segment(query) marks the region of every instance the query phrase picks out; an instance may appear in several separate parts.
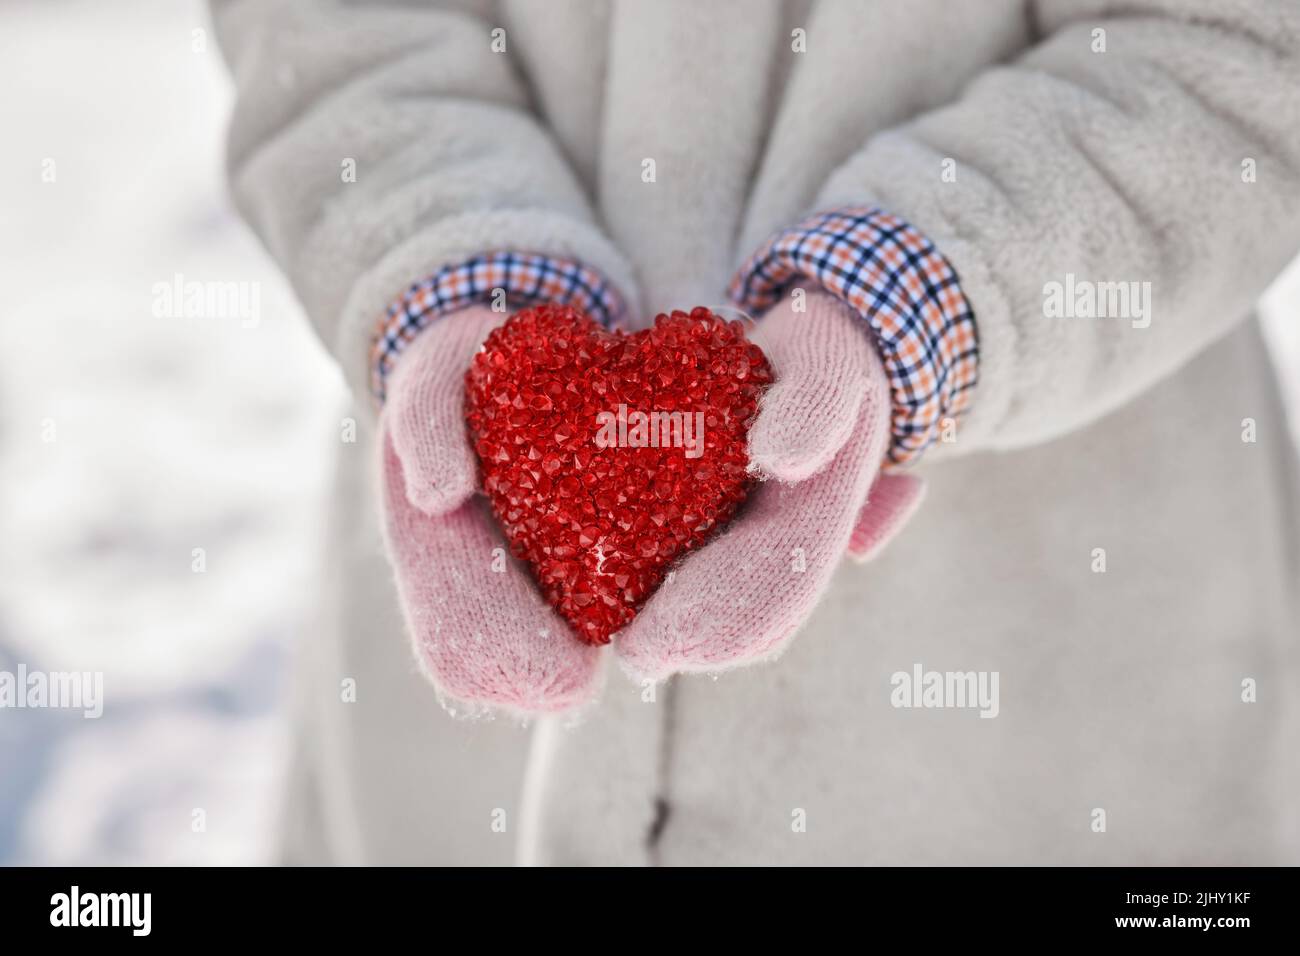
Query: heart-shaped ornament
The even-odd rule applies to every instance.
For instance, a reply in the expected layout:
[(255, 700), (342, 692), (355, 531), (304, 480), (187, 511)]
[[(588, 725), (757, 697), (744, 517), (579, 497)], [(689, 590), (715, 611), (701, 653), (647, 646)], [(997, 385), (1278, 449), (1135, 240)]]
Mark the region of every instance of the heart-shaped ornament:
[(760, 348), (746, 339), (742, 322), (727, 321), (704, 308), (658, 316), (652, 328), (633, 333), (606, 331), (578, 309), (543, 305), (517, 313), (490, 334), (466, 375), (466, 413), (471, 439), (481, 463), (484, 490), (515, 556), (530, 563), (544, 595), (586, 643), (603, 644), (632, 619), (672, 564), (731, 518), (748, 493), (746, 438), (763, 388), (773, 380), (769, 365)]

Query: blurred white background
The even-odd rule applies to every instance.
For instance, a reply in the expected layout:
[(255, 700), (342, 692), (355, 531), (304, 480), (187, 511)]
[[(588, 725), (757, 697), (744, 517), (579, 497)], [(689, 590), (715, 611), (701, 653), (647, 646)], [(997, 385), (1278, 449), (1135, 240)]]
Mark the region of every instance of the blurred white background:
[[(268, 861), (274, 857), (279, 781), (287, 759), (288, 656), (298, 646), (308, 651), (318, 546), (343, 394), (341, 380), (274, 268), (228, 206), (223, 172), (224, 134), (232, 93), (200, 0), (25, 0), (0, 6), (0, 407), (0, 669), (103, 670), (107, 704), (99, 721), (58, 710), (0, 710), (0, 863), (223, 863)], [(261, 298), (261, 323), (248, 329), (238, 319), (156, 318), (151, 311), (154, 283), (170, 283), (178, 272), (188, 280), (257, 282)], [(1300, 269), (1293, 267), (1262, 303), (1296, 425), (1300, 406)], [(206, 572), (191, 571), (195, 547), (206, 552)], [(205, 811), (206, 832), (192, 830), (194, 810)], [(56, 181), (42, 182), (51, 159)]]
[[(0, 861), (42, 863), (228, 862), (265, 860), (274, 852), (278, 780), (285, 763), (289, 647), (302, 640), (314, 591), (319, 532), (344, 386), (280, 277), (229, 207), (224, 178), (224, 135), (232, 94), (202, 3), (43, 0), (0, 5), (0, 126), (6, 147), (0, 151), (0, 529), (0, 669), (104, 671), (105, 713), (98, 721), (59, 710), (0, 710)], [(236, 318), (155, 318), (152, 286), (180, 273), (189, 280), (258, 282), (262, 321), (248, 329)], [(191, 571), (194, 548), (206, 550), (206, 572)], [(194, 809), (204, 810), (207, 832), (192, 832)], [(51, 159), (56, 181), (41, 181)]]

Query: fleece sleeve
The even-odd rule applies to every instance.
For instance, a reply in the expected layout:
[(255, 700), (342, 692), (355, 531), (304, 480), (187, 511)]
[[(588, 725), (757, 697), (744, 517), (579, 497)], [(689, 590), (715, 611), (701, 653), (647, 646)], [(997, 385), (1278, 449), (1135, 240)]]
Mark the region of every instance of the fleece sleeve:
[(978, 380), (954, 445), (957, 450), (1019, 446), (1046, 440), (1102, 416), (1178, 368), (1247, 315), (1254, 300), (1300, 248), (1300, 4), (1292, 0), (1039, 0), (1031, 5), (1038, 41), (1018, 59), (983, 72), (955, 102), (873, 137), (830, 177), (816, 202), (818, 210), (875, 202), (920, 230), (953, 266), (978, 328)]
[(589, 202), (555, 142), (538, 120), (491, 3), (422, 4), (317, 0), (213, 0), (214, 27), (235, 81), (237, 97), (229, 135), (228, 159), (235, 203), (288, 276), (313, 323), (359, 395), (372, 389), (374, 333), (394, 297), (442, 269), (503, 249), (581, 264), (628, 298), (635, 295), (631, 269), (596, 225)]

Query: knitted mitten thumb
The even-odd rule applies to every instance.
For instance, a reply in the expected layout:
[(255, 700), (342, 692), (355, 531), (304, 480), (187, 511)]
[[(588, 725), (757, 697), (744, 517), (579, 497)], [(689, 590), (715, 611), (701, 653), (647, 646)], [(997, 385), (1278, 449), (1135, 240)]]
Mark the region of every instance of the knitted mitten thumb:
[(466, 436), (464, 412), (464, 376), (471, 360), (491, 331), (508, 317), (482, 306), (473, 306), (450, 315), (422, 330), (407, 348), (389, 377), (385, 407), (386, 424), (396, 453), (402, 464), (408, 500), (427, 515), (447, 514), (467, 502), (476, 487), (477, 463)]
[[(889, 402), (881, 367), (865, 328), (847, 306), (825, 293), (814, 293), (805, 298), (805, 312), (795, 312), (792, 298), (784, 299), (763, 318), (752, 338), (764, 348), (777, 378), (765, 396), (761, 414), (750, 432), (750, 468), (755, 474), (785, 482), (800, 482), (821, 471), (844, 446), (865, 404)], [(848, 556), (858, 562), (872, 560), (904, 526), (924, 498), (925, 484), (919, 477), (903, 474), (881, 474), (876, 477), (848, 544)]]

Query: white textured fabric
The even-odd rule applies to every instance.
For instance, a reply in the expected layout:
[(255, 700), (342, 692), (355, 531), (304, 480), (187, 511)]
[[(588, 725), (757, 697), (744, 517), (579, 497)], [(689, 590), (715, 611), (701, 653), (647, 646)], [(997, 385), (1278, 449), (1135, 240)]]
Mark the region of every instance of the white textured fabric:
[[(1295, 745), (1300, 722), (1295, 462), (1250, 304), (1300, 244), (1300, 4), (1278, 0), (868, 0), (864, 2), (558, 2), (351, 4), (250, 1), (216, 5), (216, 23), (240, 91), (230, 147), (235, 198), (287, 274), (361, 395), (369, 327), (392, 294), (445, 261), (504, 246), (579, 258), (602, 270), (645, 310), (721, 302), (729, 273), (768, 233), (828, 204), (876, 202), (926, 233), (956, 266), (981, 329), (981, 370), (970, 418), (921, 462), (929, 496), (912, 523), (876, 562), (842, 566), (830, 594), (784, 659), (722, 677), (680, 679), (654, 694), (612, 675), (602, 703), (576, 728), (547, 724), (534, 749), (526, 802), (508, 816), (530, 862), (1300, 862)], [(500, 780), (515, 773), (520, 735), (428, 715), (427, 690), (404, 669), (392, 595), (356, 537), (340, 541), (342, 620), (321, 639), (337, 658), (367, 661), (386, 699), (303, 729), (312, 746), (301, 791), (326, 764), (327, 835), (346, 828), (357, 857), (462, 861), (500, 857), (502, 836), (490, 829)], [(1001, 672), (1000, 715), (891, 707), (891, 674), (913, 667)], [(1089, 282), (1150, 282), (1150, 321), (1045, 317), (1044, 287), (1070, 276)], [(337, 697), (339, 674), (315, 660), (318, 695)], [(346, 470), (374, 461), (373, 450), (347, 446)], [(340, 500), (340, 513), (373, 512), (373, 500)], [(505, 28), (506, 52), (491, 52), (492, 28)], [(1258, 681), (1257, 703), (1241, 702), (1246, 679)], [(1107, 810), (1106, 833), (1090, 829), (1097, 808)]]

